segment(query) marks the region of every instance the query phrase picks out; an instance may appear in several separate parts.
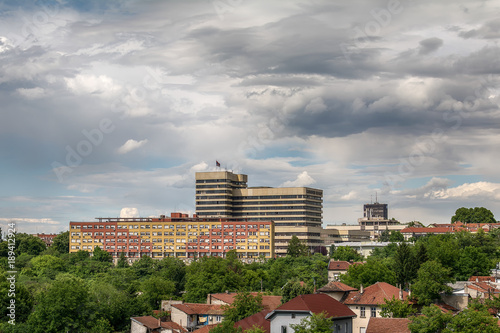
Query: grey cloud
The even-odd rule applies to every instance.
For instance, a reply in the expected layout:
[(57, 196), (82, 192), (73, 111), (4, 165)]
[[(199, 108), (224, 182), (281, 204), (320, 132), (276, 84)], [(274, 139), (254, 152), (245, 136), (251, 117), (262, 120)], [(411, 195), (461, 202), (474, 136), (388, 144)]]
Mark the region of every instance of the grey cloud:
[(440, 48), (443, 44), (443, 40), (439, 38), (435, 37), (434, 37), (423, 40), (419, 42), (420, 46), (419, 54), (424, 55), (428, 54), (435, 51)]
[(478, 29), (473, 29), (466, 31), (460, 31), (458, 35), (463, 38), (467, 39), (471, 38), (494, 39), (500, 38), (500, 20), (498, 19), (487, 22)]

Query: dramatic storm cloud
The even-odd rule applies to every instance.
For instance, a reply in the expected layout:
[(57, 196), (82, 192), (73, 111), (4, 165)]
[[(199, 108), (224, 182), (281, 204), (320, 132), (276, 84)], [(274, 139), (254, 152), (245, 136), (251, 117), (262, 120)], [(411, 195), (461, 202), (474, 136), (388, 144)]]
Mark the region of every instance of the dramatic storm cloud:
[(194, 172), (214, 170), (216, 159), (225, 168), (249, 175), (249, 186), (309, 186), (324, 189), (324, 224), (353, 223), (362, 215), (362, 205), (378, 195), (379, 202), (389, 203), (389, 215), (401, 221), (447, 222), (458, 207), (484, 206), (500, 217), (499, 197), (500, 177), (498, 173), (500, 136), (499, 84), (499, 2), (470, 0), (454, 1), (269, 1), (63, 1), (38, 1), (0, 2), (0, 97), (2, 102), (0, 128), (1, 186), (1, 227), (14, 220), (22, 232), (57, 232), (67, 229), (69, 221), (92, 220), (96, 217), (151, 216), (178, 211), (194, 213)]

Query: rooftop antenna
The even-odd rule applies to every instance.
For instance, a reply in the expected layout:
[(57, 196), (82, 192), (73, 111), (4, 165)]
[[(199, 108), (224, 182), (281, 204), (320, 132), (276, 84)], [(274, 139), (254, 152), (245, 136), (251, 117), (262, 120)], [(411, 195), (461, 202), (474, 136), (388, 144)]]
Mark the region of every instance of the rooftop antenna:
[(372, 199), (373, 195), (370, 195), (370, 204), (374, 203), (373, 202), (373, 197)]

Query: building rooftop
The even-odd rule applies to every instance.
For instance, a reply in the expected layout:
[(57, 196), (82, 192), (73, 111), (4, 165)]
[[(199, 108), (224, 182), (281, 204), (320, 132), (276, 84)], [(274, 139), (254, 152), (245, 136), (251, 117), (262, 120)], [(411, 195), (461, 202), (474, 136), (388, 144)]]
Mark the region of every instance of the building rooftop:
[[(262, 295), (262, 304), (264, 309), (271, 310), (275, 309), (281, 305), (281, 296), (267, 295)], [(209, 294), (207, 298), (214, 298), (219, 300), (227, 304), (233, 304), (235, 296), (239, 293), (232, 292), (227, 293), (221, 293)], [(256, 296), (262, 293), (257, 292), (252, 292), (250, 293), (252, 296)]]
[(353, 311), (343, 304), (331, 297), (325, 294), (308, 294), (304, 295), (300, 295), (282, 305), (266, 316), (267, 320), (276, 313), (283, 312), (307, 312), (317, 314), (325, 312), (328, 318), (332, 318), (355, 317), (356, 315)]
[(181, 304), (172, 304), (172, 308), (175, 308), (189, 315), (201, 314), (222, 315), (224, 314), (224, 309), (223, 311), (222, 305), (214, 304), (209, 304), (189, 303), (185, 303)]
[(321, 288), (316, 291), (321, 292), (344, 292), (357, 291), (357, 289), (349, 286), (341, 282), (337, 281), (332, 281), (327, 284)]
[(397, 299), (400, 299), (400, 292), (402, 292), (403, 299), (408, 299), (408, 293), (400, 290), (400, 289), (385, 282), (378, 282), (366, 288), (362, 288), (363, 292), (357, 291), (350, 292), (343, 304), (354, 305), (358, 304), (363, 305), (379, 305), (385, 303), (385, 299), (390, 300), (394, 297)]
[(411, 333), (410, 329), (408, 327), (409, 322), (410, 324), (410, 319), (406, 318), (388, 318), (372, 317), (369, 321), (366, 331), (366, 333)]

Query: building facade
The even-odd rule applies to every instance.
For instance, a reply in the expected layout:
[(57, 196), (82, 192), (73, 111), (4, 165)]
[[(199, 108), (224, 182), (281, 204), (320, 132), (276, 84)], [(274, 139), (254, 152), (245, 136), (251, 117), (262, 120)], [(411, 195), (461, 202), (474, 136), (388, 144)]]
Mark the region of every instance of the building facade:
[(269, 187), (247, 187), (247, 176), (226, 171), (218, 171), (216, 172), (196, 172), (196, 212), (199, 217), (211, 218), (215, 217), (236, 218), (246, 220), (250, 222), (273, 221), (275, 225), (275, 231), (276, 253), (281, 255), (286, 254), (288, 243), (293, 235), (304, 241), (306, 245), (312, 249), (322, 245), (321, 233), (322, 229), (322, 204), (323, 190), (306, 187), (275, 188)]
[(157, 218), (97, 218), (97, 222), (70, 222), (70, 252), (76, 252), (82, 250), (92, 253), (97, 246), (108, 252), (116, 259), (123, 253), (132, 261), (140, 258), (145, 255), (155, 258), (174, 257), (190, 260), (200, 256), (219, 256), (224, 257), (228, 251), (235, 250), (239, 258), (252, 260), (261, 257), (270, 258), (274, 256), (274, 224), (270, 221), (251, 222), (218, 218), (208, 218), (188, 217), (187, 214), (172, 213), (170, 217), (161, 216)]

